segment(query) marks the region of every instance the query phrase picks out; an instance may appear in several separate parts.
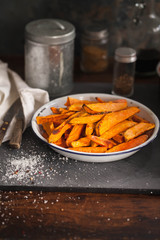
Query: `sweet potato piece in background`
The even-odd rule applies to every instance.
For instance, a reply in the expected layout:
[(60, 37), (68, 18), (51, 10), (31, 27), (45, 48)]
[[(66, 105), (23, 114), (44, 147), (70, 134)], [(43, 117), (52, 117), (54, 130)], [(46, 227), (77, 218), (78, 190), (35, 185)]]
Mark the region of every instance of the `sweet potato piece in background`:
[(104, 101), (99, 97), (95, 97), (95, 98), (97, 101), (103, 103), (101, 102), (106, 102)]
[(89, 114), (96, 114), (97, 112), (88, 107), (86, 104), (83, 104), (82, 109), (83, 107), (83, 110)]
[(74, 147), (80, 147), (85, 146), (89, 146), (91, 141), (88, 137), (82, 137), (84, 138), (80, 138), (76, 141), (71, 142), (71, 146)]
[(144, 133), (149, 130), (153, 129), (155, 126), (155, 124), (149, 123), (141, 122), (139, 123), (125, 131), (124, 134), (125, 141), (128, 141)]
[(93, 101), (85, 100), (77, 99), (70, 97), (68, 97), (66, 103), (63, 105), (67, 106), (67, 107), (72, 105), (73, 104), (78, 103), (83, 105), (85, 103), (89, 103)]
[(132, 121), (125, 120), (117, 124), (111, 128), (107, 131), (102, 134), (101, 137), (105, 139), (110, 139), (114, 137), (116, 135), (135, 125), (136, 124), (137, 124), (136, 122)]
[(112, 152), (116, 152), (125, 150), (138, 146), (143, 143), (148, 139), (148, 135), (142, 135), (129, 141), (128, 142), (124, 142), (118, 145), (117, 145), (106, 151), (106, 153)]
[(70, 123), (73, 124), (82, 124), (93, 123), (98, 121), (105, 115), (103, 114), (97, 114), (93, 115), (90, 115), (86, 116), (78, 117), (71, 119)]
[(107, 147), (74, 147), (76, 148), (70, 147), (72, 148), (68, 148), (71, 150), (84, 152), (93, 153), (103, 153), (107, 151)]
[(69, 112), (70, 111), (66, 108), (59, 108), (59, 112), (62, 114)]
[(101, 146), (106, 146), (104, 147), (110, 148), (114, 146), (115, 145), (117, 145), (111, 140), (107, 140), (100, 137), (94, 136), (96, 135), (90, 135), (92, 136), (88, 136), (88, 138), (97, 144)]
[(59, 108), (54, 107), (50, 107), (51, 111), (55, 114), (59, 114), (60, 113)]
[(93, 115), (95, 113), (112, 112), (113, 112), (121, 110), (126, 108), (127, 106), (127, 101), (123, 101), (121, 102), (110, 102), (98, 103), (84, 104), (83, 109), (86, 105), (86, 109), (88, 108), (91, 112), (92, 113), (93, 111)]
[(37, 124), (42, 124), (46, 122), (54, 122), (54, 120), (57, 121), (55, 120), (65, 119), (72, 115), (73, 114), (75, 113), (73, 112), (66, 112), (68, 113), (60, 114), (56, 114), (45, 116), (37, 116), (36, 118)]
[(145, 119), (141, 117), (136, 114), (132, 116), (131, 119), (136, 122), (140, 123), (141, 122), (147, 122), (145, 123), (150, 122)]
[(114, 112), (113, 112), (106, 114), (105, 115), (96, 125), (96, 133), (99, 137), (101, 135), (112, 127), (121, 122), (125, 120), (136, 113), (140, 111), (138, 107), (129, 107), (126, 109), (122, 110)]
[(84, 127), (84, 125), (82, 124), (76, 124), (78, 125), (74, 125), (70, 133), (69, 134), (68, 138), (66, 139), (66, 143), (68, 147), (72, 144), (70, 143), (77, 140), (80, 138), (82, 131)]
[(68, 110), (71, 111), (81, 111), (83, 104), (84, 103), (76, 103), (74, 104), (73, 104), (69, 106), (68, 105)]

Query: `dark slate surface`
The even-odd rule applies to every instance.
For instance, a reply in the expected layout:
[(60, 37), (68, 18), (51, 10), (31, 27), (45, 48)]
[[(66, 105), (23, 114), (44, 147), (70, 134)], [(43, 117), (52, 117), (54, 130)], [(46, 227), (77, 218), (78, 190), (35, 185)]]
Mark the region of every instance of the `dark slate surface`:
[[(159, 146), (160, 138), (160, 133), (154, 141), (134, 155), (126, 159), (115, 162), (105, 163), (90, 163), (77, 161), (70, 159), (68, 159), (56, 153), (34, 135), (30, 126), (25, 132), (23, 136), (22, 148), (18, 150), (14, 150), (9, 147), (7, 143), (2, 144), (0, 151), (0, 189), (34, 189), (56, 191), (78, 191), (101, 192), (141, 193), (154, 194), (160, 194), (160, 150)], [(139, 85), (135, 85), (135, 93), (132, 98), (146, 105), (153, 110), (160, 119), (160, 98), (159, 87), (150, 84), (149, 86)], [(110, 93), (111, 85), (103, 83), (80, 83), (76, 84), (73, 92), (76, 93), (85, 92)]]

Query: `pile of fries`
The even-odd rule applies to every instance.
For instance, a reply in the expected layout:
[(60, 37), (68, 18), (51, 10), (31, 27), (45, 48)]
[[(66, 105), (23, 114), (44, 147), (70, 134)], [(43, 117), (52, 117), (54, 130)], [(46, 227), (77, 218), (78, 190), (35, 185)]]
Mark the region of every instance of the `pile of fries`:
[(155, 126), (156, 125), (136, 115), (141, 111), (137, 106), (128, 106), (126, 99), (119, 99), (112, 101), (103, 101), (101, 98), (95, 97), (95, 101), (85, 100), (81, 100), (70, 97), (68, 97), (64, 107), (60, 108), (50, 107), (53, 114), (46, 116), (37, 116), (36, 121), (41, 127), (43, 137), (46, 138), (49, 143), (53, 143), (59, 146), (77, 151), (92, 153), (105, 153), (121, 151), (135, 147), (145, 142), (149, 137)]

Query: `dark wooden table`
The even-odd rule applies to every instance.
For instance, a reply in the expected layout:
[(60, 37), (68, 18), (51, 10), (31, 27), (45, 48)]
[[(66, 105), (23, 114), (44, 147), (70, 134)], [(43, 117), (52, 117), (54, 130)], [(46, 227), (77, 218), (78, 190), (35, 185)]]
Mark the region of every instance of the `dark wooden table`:
[[(101, 193), (81, 192), (70, 192), (26, 191), (8, 190), (0, 190), (0, 239), (71, 239), (77, 240), (82, 239), (102, 239), (117, 240), (121, 239), (125, 240), (129, 239), (144, 240), (152, 239), (156, 240), (160, 239), (160, 195), (134, 194)], [(106, 73), (89, 75), (76, 71), (75, 76), (75, 81), (112, 81), (112, 74), (109, 69)], [(15, 61), (11, 58), (2, 58), (9, 62), (9, 66), (23, 76), (23, 61), (19, 59)], [(142, 79), (136, 78), (136, 81), (139, 81), (147, 83), (154, 82), (158, 87), (159, 80), (156, 76), (149, 79)]]

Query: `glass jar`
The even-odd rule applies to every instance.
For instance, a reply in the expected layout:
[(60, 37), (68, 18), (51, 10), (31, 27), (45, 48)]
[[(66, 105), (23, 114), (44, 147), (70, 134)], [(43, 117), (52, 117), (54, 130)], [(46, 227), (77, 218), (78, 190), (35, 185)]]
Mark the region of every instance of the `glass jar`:
[(70, 23), (62, 20), (56, 19), (42, 19), (31, 22), (26, 25), (25, 32), (25, 79), (29, 86), (36, 88), (40, 88), (48, 91), (51, 97), (55, 97), (67, 94), (72, 90), (73, 82), (73, 70), (74, 50), (74, 46), (75, 30), (74, 26)]
[(128, 27), (128, 34), (129, 46), (135, 49), (136, 49), (137, 53), (136, 72), (139, 76), (152, 76), (156, 74), (156, 67), (158, 63), (160, 60), (160, 42), (159, 44), (160, 38), (160, 17), (157, 16), (155, 12), (155, 1), (153, 0), (141, 1), (143, 0), (137, 0), (135, 6), (135, 11), (134, 16)]
[(133, 49), (126, 47), (122, 47), (115, 50), (115, 59), (113, 77), (113, 85), (112, 94), (120, 95), (125, 97), (129, 97), (133, 94), (134, 90), (134, 81), (135, 69), (136, 55), (136, 51)]
[(106, 70), (108, 65), (108, 33), (107, 29), (100, 25), (95, 24), (97, 25), (92, 25), (87, 27), (84, 31), (82, 35), (81, 44), (81, 59), (80, 66), (82, 71), (87, 73), (102, 72)]

